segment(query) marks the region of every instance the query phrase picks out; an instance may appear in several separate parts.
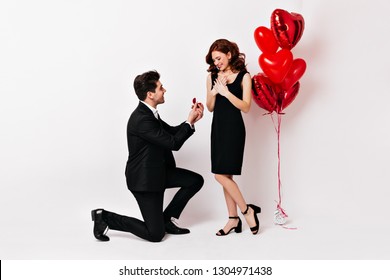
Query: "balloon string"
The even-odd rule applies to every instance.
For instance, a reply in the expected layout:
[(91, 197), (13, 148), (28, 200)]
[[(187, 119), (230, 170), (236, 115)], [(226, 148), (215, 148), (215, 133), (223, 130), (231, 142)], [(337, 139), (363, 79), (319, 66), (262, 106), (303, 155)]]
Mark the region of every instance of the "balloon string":
[[(283, 218), (287, 218), (288, 216), (284, 209), (282, 207), (282, 200), (281, 189), (282, 185), (281, 180), (281, 158), (280, 153), (281, 155), (280, 148), (280, 136), (281, 128), (282, 114), (284, 113), (277, 113), (278, 118), (277, 120), (277, 124), (275, 124), (275, 122), (273, 114), (271, 114), (271, 118), (274, 125), (275, 130), (277, 134), (278, 150), (277, 148), (278, 160), (278, 196), (279, 200), (277, 203), (277, 209)], [(285, 229), (294, 230), (298, 229), (295, 227), (288, 227), (282, 224), (279, 225)]]
[(281, 179), (281, 150), (280, 139), (281, 129), (282, 115), (281, 113), (277, 113), (277, 125), (275, 122), (273, 114), (271, 114), (271, 118), (273, 122), (275, 130), (277, 134), (277, 146), (278, 166), (278, 172), (277, 170), (278, 178), (278, 197), (277, 208), (282, 216), (284, 218), (288, 217), (287, 213), (285, 211), (282, 207), (282, 199), (281, 190), (282, 186)]
[(277, 170), (278, 178), (278, 196), (279, 200), (277, 205), (277, 209), (280, 210), (284, 217), (287, 217), (287, 215), (281, 206), (282, 202), (281, 191), (281, 169), (280, 142), (280, 136), (281, 122), (282, 118), (281, 114), (278, 114), (277, 123), (276, 125), (273, 114), (271, 114), (271, 118), (274, 125), (275, 130), (277, 134), (277, 146), (278, 166), (278, 172)]
[[(278, 120), (277, 133), (278, 151), (277, 150), (278, 156), (278, 189), (279, 199), (278, 208), (282, 209), (281, 206), (282, 201), (281, 192), (281, 166), (280, 147), (280, 134), (281, 122), (282, 118), (280, 114), (278, 114)], [(287, 218), (287, 216), (283, 210), (282, 213), (286, 216)]]

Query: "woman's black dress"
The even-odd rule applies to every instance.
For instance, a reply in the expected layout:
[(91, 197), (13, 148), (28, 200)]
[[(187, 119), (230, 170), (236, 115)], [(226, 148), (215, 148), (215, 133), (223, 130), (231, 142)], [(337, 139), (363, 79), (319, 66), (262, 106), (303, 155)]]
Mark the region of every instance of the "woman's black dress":
[[(215, 103), (211, 131), (211, 153), (212, 173), (216, 174), (237, 175), (241, 175), (241, 169), (242, 167), (246, 133), (241, 111), (223, 96), (217, 93)], [(227, 84), (228, 90), (239, 99), (243, 99), (242, 80), (247, 71), (240, 71), (236, 78), (231, 84)], [(214, 84), (216, 77), (212, 77), (212, 84)]]

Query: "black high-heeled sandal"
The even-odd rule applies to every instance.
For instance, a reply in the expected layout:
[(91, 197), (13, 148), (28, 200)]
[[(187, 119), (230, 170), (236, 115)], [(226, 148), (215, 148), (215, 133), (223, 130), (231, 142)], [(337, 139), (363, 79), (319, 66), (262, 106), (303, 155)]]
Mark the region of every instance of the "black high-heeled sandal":
[(241, 219), (237, 216), (232, 216), (234, 217), (229, 217), (229, 219), (238, 219), (239, 221), (236, 227), (232, 227), (226, 234), (223, 229), (221, 229), (215, 234), (218, 236), (223, 236), (227, 235), (233, 230), (237, 233), (243, 232), (242, 231), (242, 223)]
[(248, 213), (249, 207), (253, 209), (254, 211), (254, 217), (256, 224), (255, 226), (250, 228), (250, 231), (251, 229), (253, 235), (256, 235), (258, 233), (259, 229), (259, 221), (257, 215), (259, 213), (261, 213), (261, 208), (257, 206), (252, 204), (248, 204), (247, 207), (247, 209), (241, 214), (246, 215)]

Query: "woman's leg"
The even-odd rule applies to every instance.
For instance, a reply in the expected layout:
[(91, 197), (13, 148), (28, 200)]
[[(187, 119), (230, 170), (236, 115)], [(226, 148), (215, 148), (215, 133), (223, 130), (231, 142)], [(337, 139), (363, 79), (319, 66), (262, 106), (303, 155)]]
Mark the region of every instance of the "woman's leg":
[[(238, 186), (234, 180), (232, 175), (215, 174), (215, 178), (223, 187), (224, 193), (229, 215), (234, 214), (237, 216), (237, 211), (236, 206), (238, 206), (241, 212), (245, 212), (247, 208), (247, 204)], [(253, 209), (249, 208), (249, 209), (246, 215), (244, 215), (249, 227), (252, 227), (256, 225), (256, 222), (254, 216)], [(226, 225), (223, 230), (226, 232), (232, 227), (231, 225), (237, 224), (237, 221), (229, 219), (228, 223)]]

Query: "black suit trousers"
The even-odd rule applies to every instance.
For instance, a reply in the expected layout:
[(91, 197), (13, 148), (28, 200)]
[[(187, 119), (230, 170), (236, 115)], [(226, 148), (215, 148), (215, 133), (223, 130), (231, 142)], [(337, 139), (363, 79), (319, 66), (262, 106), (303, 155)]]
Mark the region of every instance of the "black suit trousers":
[(139, 206), (144, 221), (134, 218), (121, 215), (104, 210), (103, 214), (103, 218), (110, 229), (120, 231), (129, 232), (141, 238), (154, 242), (160, 242), (165, 235), (165, 224), (172, 217), (179, 218), (182, 212), (190, 199), (200, 190), (203, 185), (204, 181), (202, 176), (194, 172), (180, 168), (172, 168), (167, 170), (165, 188), (180, 188), (163, 212), (164, 191), (158, 192), (132, 192)]

